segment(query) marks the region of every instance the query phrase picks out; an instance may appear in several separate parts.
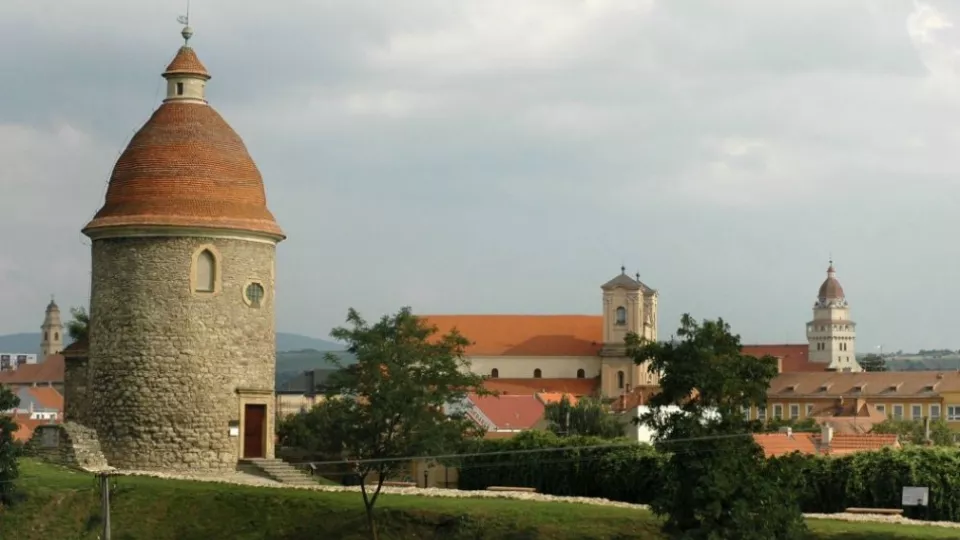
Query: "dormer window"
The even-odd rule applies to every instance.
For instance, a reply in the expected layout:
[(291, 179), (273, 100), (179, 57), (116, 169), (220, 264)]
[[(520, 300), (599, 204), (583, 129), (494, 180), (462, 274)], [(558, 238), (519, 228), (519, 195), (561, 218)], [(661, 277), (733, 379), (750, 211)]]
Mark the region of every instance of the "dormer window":
[(853, 387), (853, 391), (858, 393), (862, 393), (866, 387), (866, 383), (862, 383)]
[(618, 325), (626, 325), (626, 309), (621, 306), (616, 309), (616, 313), (615, 324)]
[(176, 95), (180, 96), (184, 94), (184, 83), (182, 82), (177, 82), (176, 85)]
[(818, 390), (821, 392), (827, 392), (830, 388), (832, 385), (829, 383), (828, 383), (820, 386)]

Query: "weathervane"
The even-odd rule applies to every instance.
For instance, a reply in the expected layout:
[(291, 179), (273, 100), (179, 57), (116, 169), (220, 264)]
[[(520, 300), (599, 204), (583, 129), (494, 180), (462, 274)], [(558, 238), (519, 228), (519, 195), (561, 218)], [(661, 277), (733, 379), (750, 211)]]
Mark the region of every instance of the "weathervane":
[(180, 24), (185, 25), (181, 33), (185, 41), (185, 46), (188, 44), (189, 40), (193, 35), (193, 29), (189, 26), (190, 8), (190, 0), (187, 0), (187, 8), (186, 15), (180, 15), (177, 19)]

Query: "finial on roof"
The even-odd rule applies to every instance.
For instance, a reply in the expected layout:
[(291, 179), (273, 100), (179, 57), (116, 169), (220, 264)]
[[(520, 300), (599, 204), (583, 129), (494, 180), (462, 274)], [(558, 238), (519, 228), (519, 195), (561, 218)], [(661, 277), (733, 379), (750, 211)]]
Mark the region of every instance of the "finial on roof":
[(189, 24), (190, 1), (187, 0), (187, 10), (186, 15), (178, 16), (178, 22), (184, 26), (181, 32), (183, 38), (185, 43), (184, 45), (187, 46), (190, 38), (193, 36), (193, 30)]
[(625, 275), (625, 265), (622, 265), (621, 268), (621, 273)]
[(638, 270), (635, 274), (636, 281), (640, 282), (640, 274)]

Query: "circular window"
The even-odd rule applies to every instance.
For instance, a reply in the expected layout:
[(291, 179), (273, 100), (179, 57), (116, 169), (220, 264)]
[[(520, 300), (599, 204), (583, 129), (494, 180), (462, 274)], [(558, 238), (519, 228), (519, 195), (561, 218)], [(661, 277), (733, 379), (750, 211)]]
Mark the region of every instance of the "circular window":
[(259, 283), (254, 282), (247, 285), (244, 292), (244, 295), (248, 303), (253, 307), (260, 307), (264, 297), (265, 292), (263, 286)]

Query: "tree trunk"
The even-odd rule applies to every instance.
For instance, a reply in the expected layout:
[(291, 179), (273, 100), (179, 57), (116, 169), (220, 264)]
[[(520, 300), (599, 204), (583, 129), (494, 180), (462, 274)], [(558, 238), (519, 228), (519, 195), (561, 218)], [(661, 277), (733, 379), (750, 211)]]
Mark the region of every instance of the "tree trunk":
[(376, 522), (374, 518), (374, 510), (375, 498), (372, 498), (368, 495), (365, 484), (366, 474), (361, 476), (361, 481), (360, 485), (366, 512), (367, 521), (371, 536), (371, 540), (378, 540), (378, 531), (376, 526)]

